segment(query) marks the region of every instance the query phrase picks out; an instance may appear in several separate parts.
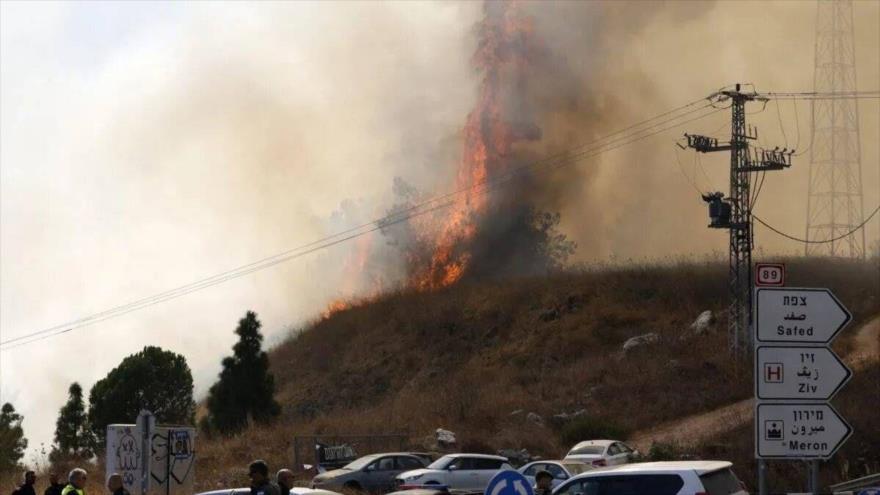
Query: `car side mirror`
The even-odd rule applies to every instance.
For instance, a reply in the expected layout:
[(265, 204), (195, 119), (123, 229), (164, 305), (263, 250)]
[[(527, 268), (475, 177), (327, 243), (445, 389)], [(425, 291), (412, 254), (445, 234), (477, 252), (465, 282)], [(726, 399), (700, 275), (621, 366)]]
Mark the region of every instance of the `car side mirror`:
[(365, 472), (370, 472), (375, 470), (376, 469), (374, 465), (368, 465), (362, 470)]
[(451, 465), (449, 466), (448, 466), (447, 470), (452, 471), (459, 469), (457, 465)]

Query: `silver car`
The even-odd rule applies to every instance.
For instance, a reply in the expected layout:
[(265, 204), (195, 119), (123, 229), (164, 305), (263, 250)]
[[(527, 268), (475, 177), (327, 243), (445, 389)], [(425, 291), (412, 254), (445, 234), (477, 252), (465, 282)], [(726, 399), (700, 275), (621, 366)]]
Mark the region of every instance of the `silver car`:
[(323, 473), (314, 477), (311, 484), (312, 488), (338, 491), (343, 490), (385, 493), (395, 488), (395, 479), (400, 473), (425, 467), (425, 462), (419, 457), (405, 453), (384, 453), (364, 456), (352, 462), (341, 468)]

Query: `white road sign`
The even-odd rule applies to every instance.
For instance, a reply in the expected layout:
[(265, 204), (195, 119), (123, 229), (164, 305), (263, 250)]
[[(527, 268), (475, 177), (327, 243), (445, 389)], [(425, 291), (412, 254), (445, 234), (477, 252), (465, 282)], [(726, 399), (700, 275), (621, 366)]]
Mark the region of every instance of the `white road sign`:
[(830, 458), (852, 433), (852, 429), (829, 404), (809, 403), (758, 403), (756, 407), (756, 457), (761, 458), (803, 459), (807, 458), (824, 459)]
[(828, 400), (851, 378), (851, 372), (830, 349), (824, 346), (788, 347), (758, 346), (755, 357), (756, 395), (758, 399)]
[(836, 335), (851, 319), (851, 315), (828, 289), (790, 288), (757, 288), (755, 298), (755, 320), (757, 342), (765, 343), (829, 343)]

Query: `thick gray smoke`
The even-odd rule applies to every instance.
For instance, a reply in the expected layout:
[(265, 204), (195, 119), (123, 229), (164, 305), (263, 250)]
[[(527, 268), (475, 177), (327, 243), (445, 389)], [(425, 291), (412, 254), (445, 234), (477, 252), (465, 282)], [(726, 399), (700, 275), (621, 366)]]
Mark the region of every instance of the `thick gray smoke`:
[[(184, 284), (382, 216), (395, 202), (395, 176), (428, 196), (453, 190), (466, 139), (463, 129), (479, 97), (483, 74), (471, 64), (479, 42), (482, 5), (476, 2), (304, 3), (0, 3), (0, 23), (0, 188), (0, 286), (0, 328), (4, 340)], [(810, 2), (539, 2), (519, 4), (532, 21), (530, 57), (500, 99), (519, 135), (509, 167), (562, 151), (737, 82), (753, 82), (762, 90), (810, 90), (815, 6)], [(195, 373), (197, 393), (209, 387), (232, 343), (234, 324), (248, 308), (259, 312), (271, 344), (318, 314), (330, 300), (370, 293), (378, 283), (398, 282), (408, 276), (407, 262), (378, 232), (368, 241), (341, 244), (327, 251), (1, 356), (0, 401), (11, 400), (23, 415), (32, 447), (50, 441), (56, 414), (72, 381), (88, 389), (124, 357), (151, 343), (184, 354)], [(571, 261), (710, 253), (727, 247), (723, 234), (705, 228), (707, 214), (694, 189), (726, 189), (726, 165), (721, 157), (704, 160), (705, 177), (688, 153), (679, 169), (672, 142), (684, 132), (724, 133), (727, 115), (720, 115), (528, 180), (513, 190), (538, 211), (561, 213), (559, 231), (579, 245)], [(758, 206), (765, 219), (794, 233), (803, 229), (807, 165), (804, 158), (793, 169), (768, 178)], [(859, 88), (880, 88), (880, 6), (875, 2), (855, 3)], [(787, 102), (778, 109), (788, 134), (781, 134), (775, 106), (749, 116), (768, 144), (807, 143), (809, 105), (794, 106)], [(862, 156), (866, 207), (880, 203), (877, 110), (869, 105), (862, 113)], [(800, 252), (800, 248), (758, 229), (758, 245), (767, 252)], [(522, 211), (490, 223), (501, 230)], [(363, 250), (380, 253), (362, 268)], [(877, 219), (867, 237), (877, 239)]]

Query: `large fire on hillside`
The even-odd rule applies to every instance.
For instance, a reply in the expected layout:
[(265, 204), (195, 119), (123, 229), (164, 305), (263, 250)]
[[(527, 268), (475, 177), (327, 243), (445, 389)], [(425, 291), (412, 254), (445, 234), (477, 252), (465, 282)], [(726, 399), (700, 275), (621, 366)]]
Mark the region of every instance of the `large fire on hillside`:
[[(491, 188), (487, 186), (523, 164), (527, 158), (521, 147), (541, 139), (541, 131), (534, 118), (528, 93), (529, 83), (540, 48), (533, 21), (517, 3), (486, 1), (483, 8), (484, 16), (477, 26), (477, 46), (471, 61), (479, 79), (475, 104), (466, 117), (461, 133), (462, 148), (453, 185), (442, 186), (438, 192), (451, 190), (458, 191), (449, 207), (408, 219), (403, 227), (396, 226), (383, 233), (398, 246), (407, 269), (402, 281), (395, 282), (368, 274), (364, 268), (371, 249), (370, 242), (358, 242), (345, 263), (342, 297), (332, 303), (322, 315), (327, 316), (396, 286), (418, 290), (434, 290), (449, 286), (471, 275), (477, 276), (506, 270), (505, 265), (519, 265), (514, 271), (527, 272), (533, 265), (550, 266), (555, 260), (555, 254), (574, 249), (564, 241), (561, 250), (554, 251), (545, 245), (560, 240), (553, 230), (559, 217), (540, 213), (530, 204), (522, 187)], [(429, 195), (409, 196), (405, 210)], [(352, 290), (354, 278), (360, 280), (360, 294)]]
[(528, 69), (528, 56), (534, 29), (530, 19), (523, 14), (516, 4), (504, 2), (486, 2), (484, 6), (485, 16), (479, 26), (479, 42), (473, 61), (475, 67), (482, 75), (475, 106), (467, 117), (463, 132), (463, 151), (456, 178), (455, 189), (465, 191), (439, 221), (439, 230), (432, 224), (437, 220), (422, 223), (419, 227), (437, 233), (433, 238), (433, 247), (429, 263), (414, 268), (409, 285), (423, 290), (449, 286), (463, 277), (472, 259), (472, 254), (468, 248), (487, 213), (489, 198), (482, 185), (502, 174), (510, 167), (510, 152), (517, 142), (538, 137), (537, 127), (531, 124), (514, 123), (511, 117), (513, 111), (505, 106), (521, 104), (520, 95), (515, 92), (523, 87), (523, 79)]

